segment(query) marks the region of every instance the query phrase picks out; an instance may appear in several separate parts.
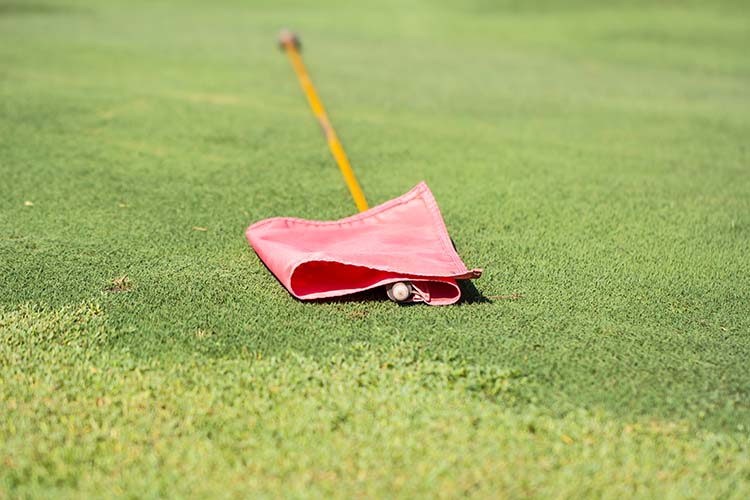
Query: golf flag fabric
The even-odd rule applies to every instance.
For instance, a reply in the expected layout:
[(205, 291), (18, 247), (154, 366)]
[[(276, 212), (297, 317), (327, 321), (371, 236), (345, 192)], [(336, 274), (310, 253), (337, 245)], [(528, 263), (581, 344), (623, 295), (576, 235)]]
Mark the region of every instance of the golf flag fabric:
[(410, 281), (414, 289), (413, 301), (437, 305), (451, 304), (459, 300), (461, 291), (455, 280), (479, 278), (482, 269), (468, 270), (454, 249), (435, 199), (425, 183), (421, 183), (402, 196), (353, 216), (335, 221), (318, 221), (279, 217), (264, 220), (251, 225), (246, 232), (246, 237), (260, 258), (292, 295), (302, 300), (337, 297), (400, 281)]

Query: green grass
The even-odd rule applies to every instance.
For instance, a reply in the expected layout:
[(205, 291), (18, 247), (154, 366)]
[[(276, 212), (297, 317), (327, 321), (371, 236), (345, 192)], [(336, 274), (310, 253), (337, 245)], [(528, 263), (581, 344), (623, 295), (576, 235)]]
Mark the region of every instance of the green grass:
[[(348, 2), (28, 2), (0, 0), (0, 498), (106, 496), (306, 496), (705, 497), (747, 498), (750, 493), (750, 63), (750, 11), (745, 2), (498, 2), (397, 1), (354, 5)], [(451, 235), (467, 265), (486, 269), (461, 305), (398, 307), (375, 292), (351, 301), (304, 303), (292, 299), (256, 257), (242, 235), (248, 224), (277, 214), (331, 220), (355, 211), (286, 59), (273, 46), (282, 25), (300, 30), (309, 68), (372, 205), (393, 198), (425, 179), (436, 195)]]

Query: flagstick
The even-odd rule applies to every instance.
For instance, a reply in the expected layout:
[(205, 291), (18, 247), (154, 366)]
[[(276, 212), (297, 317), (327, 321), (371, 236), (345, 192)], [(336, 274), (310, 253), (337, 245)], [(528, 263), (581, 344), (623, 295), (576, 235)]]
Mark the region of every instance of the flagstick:
[(295, 34), (283, 29), (279, 36), (279, 43), (291, 61), (310, 106), (322, 128), (330, 149), (343, 175), (352, 196), (359, 211), (363, 212), (369, 208), (365, 198), (342, 146), (331, 124), (304, 65), (300, 52), (300, 45), (299, 40)]

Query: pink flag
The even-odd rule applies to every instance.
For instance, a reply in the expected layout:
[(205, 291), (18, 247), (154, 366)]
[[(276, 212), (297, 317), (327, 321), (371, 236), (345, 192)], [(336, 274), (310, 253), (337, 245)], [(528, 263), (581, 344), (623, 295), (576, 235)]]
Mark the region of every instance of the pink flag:
[(482, 269), (468, 270), (454, 249), (435, 199), (425, 183), (421, 183), (406, 194), (354, 216), (334, 221), (315, 221), (292, 218), (272, 218), (255, 223), (246, 230), (246, 237), (261, 259), (293, 296), (303, 300), (341, 296), (401, 281), (410, 281), (415, 289), (411, 301), (440, 305), (455, 303), (460, 297), (460, 290), (455, 279), (472, 279), (481, 276)]

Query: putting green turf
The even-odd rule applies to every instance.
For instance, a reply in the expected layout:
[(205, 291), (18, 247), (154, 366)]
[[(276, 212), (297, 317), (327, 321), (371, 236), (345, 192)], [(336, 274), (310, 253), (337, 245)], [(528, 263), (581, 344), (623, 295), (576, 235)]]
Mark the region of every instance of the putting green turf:
[[(0, 2), (0, 497), (103, 496), (377, 496), (748, 497), (750, 491), (750, 17), (746, 2), (624, 2), (619, 8), (596, 2), (399, 2), (354, 5), (348, 2)], [(284, 25), (301, 31), (306, 62), (372, 205), (400, 195), (422, 179), (429, 182), (466, 265), (486, 269), (461, 305), (398, 307), (377, 291), (350, 301), (305, 304), (291, 298), (253, 253), (242, 235), (249, 223), (277, 214), (332, 220), (355, 210), (286, 59), (274, 47), (275, 32)]]

